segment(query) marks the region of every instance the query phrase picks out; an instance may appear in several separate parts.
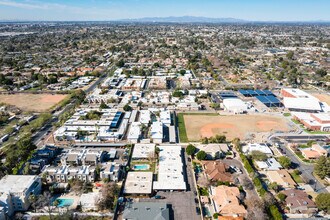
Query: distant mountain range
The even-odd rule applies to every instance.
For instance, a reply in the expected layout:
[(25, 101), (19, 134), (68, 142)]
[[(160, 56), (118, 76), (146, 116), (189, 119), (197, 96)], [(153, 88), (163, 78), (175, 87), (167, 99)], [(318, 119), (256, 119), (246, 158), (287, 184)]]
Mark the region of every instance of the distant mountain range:
[(230, 18), (215, 18), (201, 17), (189, 16), (185, 16), (177, 17), (172, 16), (168, 17), (150, 17), (131, 19), (123, 19), (118, 21), (129, 22), (159, 22), (178, 23), (241, 23), (250, 22), (242, 19)]
[(330, 24), (330, 21), (321, 20), (299, 21), (258, 21), (248, 20), (233, 18), (212, 18), (208, 17), (190, 16), (171, 16), (167, 17), (146, 17), (142, 18), (124, 19), (113, 20), (87, 21), (46, 21), (48, 20), (43, 21), (23, 20), (25, 19), (19, 20), (0, 20), (0, 22), (11, 22), (15, 23), (15, 22), (19, 23), (30, 22), (63, 22), (92, 23), (102, 23), (115, 22), (113, 23), (121, 22), (128, 23), (126, 22), (139, 23), (208, 23), (219, 24), (223, 23), (242, 24), (261, 23), (266, 24), (278, 23), (289, 24)]

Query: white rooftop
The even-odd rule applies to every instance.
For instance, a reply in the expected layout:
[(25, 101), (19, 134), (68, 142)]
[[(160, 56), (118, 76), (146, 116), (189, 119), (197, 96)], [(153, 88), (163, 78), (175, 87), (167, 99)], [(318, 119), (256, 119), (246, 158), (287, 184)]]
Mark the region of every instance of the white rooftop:
[(183, 171), (184, 173), (183, 167), (181, 151), (182, 152), (181, 146), (175, 145), (162, 145), (164, 146), (159, 146), (160, 150), (159, 157), (158, 180), (154, 182), (154, 190), (186, 190), (186, 184), (184, 180)]
[(257, 166), (261, 169), (272, 170), (278, 170), (282, 168), (284, 168), (276, 161), (277, 160), (273, 158), (269, 158), (265, 161), (256, 161)]
[(128, 172), (124, 189), (124, 193), (127, 194), (150, 194), (152, 191), (152, 187), (153, 173), (151, 172)]
[(132, 158), (133, 159), (147, 159), (150, 155), (150, 154), (155, 152), (155, 144), (145, 144), (139, 143), (141, 144), (135, 144), (133, 151)]
[(273, 155), (273, 153), (271, 149), (265, 144), (251, 143), (249, 143), (249, 144), (242, 147), (242, 151), (247, 154), (249, 154), (254, 151), (259, 151), (269, 155)]
[(309, 110), (312, 111), (320, 111), (322, 110), (320, 104), (320, 103), (317, 99), (313, 98), (292, 98), (284, 97), (283, 99), (283, 103), (286, 108), (291, 109)]
[(28, 189), (35, 181), (39, 177), (35, 175), (7, 175), (1, 179), (0, 182), (0, 194), (3, 193), (21, 193)]

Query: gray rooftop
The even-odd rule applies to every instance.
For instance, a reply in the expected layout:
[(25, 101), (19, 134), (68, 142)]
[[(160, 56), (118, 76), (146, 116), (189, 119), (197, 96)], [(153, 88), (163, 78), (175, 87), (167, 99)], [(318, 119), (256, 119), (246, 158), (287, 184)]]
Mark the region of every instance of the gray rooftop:
[(141, 202), (137, 203), (131, 203), (127, 205), (125, 209), (123, 214), (123, 218), (124, 220), (128, 219), (133, 220), (169, 220), (170, 218), (170, 211), (168, 205), (165, 203), (158, 203), (144, 202)]

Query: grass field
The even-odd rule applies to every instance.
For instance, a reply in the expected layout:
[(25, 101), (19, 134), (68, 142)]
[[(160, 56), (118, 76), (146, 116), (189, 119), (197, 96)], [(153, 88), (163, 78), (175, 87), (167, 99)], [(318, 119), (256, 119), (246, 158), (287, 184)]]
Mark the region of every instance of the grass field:
[(197, 141), (204, 137), (209, 137), (214, 136), (217, 134), (221, 134), (226, 135), (227, 139), (230, 140), (238, 136), (241, 140), (245, 139), (247, 134), (251, 133), (277, 131), (287, 132), (290, 129), (287, 122), (283, 117), (264, 115), (232, 115), (228, 116), (200, 115), (183, 115), (183, 119), (179, 120), (184, 123), (184, 121), (189, 122), (185, 124), (185, 129), (181, 128), (182, 124), (179, 124), (179, 131), (183, 130), (186, 134), (189, 141)]
[(179, 136), (180, 142), (188, 142), (188, 138), (187, 136), (185, 124), (184, 117), (184, 113), (178, 113), (177, 116), (178, 121), (177, 121), (179, 133)]
[(41, 112), (45, 112), (46, 111), (64, 99), (68, 95), (57, 94), (51, 95), (53, 94), (8, 94), (4, 95), (0, 95), (0, 102), (15, 106), (19, 108), (23, 111)]

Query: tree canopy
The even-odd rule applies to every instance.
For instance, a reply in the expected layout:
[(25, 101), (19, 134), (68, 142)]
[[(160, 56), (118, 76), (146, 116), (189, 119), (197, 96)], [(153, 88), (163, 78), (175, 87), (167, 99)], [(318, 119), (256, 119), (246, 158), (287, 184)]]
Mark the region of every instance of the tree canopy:
[(278, 158), (278, 161), (281, 165), (282, 166), (287, 169), (291, 167), (291, 162), (290, 158), (289, 158), (286, 156), (282, 156)]
[(322, 193), (320, 194), (316, 197), (315, 202), (318, 208), (321, 210), (325, 211), (326, 213), (330, 213), (330, 193)]
[(266, 154), (260, 151), (252, 151), (250, 155), (253, 160), (260, 161), (266, 161), (268, 157), (267, 156)]
[(186, 149), (186, 153), (190, 156), (194, 155), (196, 150), (196, 147), (194, 145), (190, 144), (189, 144)]
[(316, 174), (317, 175), (322, 179), (323, 179), (328, 176), (330, 176), (330, 158), (324, 157), (326, 156), (321, 156), (317, 161), (315, 165), (314, 170)]
[(206, 159), (207, 155), (205, 151), (199, 151), (196, 156), (198, 160), (202, 160)]

